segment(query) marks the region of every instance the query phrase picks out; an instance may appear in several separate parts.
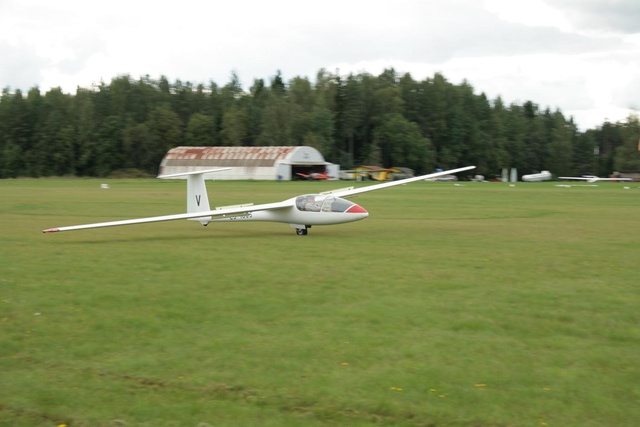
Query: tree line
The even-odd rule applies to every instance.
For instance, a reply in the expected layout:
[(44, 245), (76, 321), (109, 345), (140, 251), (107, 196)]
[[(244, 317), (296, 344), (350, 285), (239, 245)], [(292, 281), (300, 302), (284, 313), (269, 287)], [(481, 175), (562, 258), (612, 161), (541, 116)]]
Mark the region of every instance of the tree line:
[(307, 145), (317, 148), (328, 161), (340, 164), (343, 169), (363, 164), (410, 167), (418, 173), (473, 164), (478, 166), (477, 173), (492, 177), (505, 167), (516, 167), (521, 174), (548, 170), (557, 175), (593, 174), (607, 175), (616, 170), (640, 170), (640, 125), (637, 116), (631, 115), (625, 122), (609, 123), (583, 132), (559, 110), (542, 109), (532, 101), (506, 105), (500, 97), (490, 100), (484, 93), (476, 94), (470, 83), (452, 84), (440, 73), (418, 82), (408, 73), (401, 75), (391, 68), (376, 76), (366, 73), (342, 75), (321, 69), (313, 83), (306, 77), (296, 77), (286, 82), (279, 71), (267, 82), (256, 78), (248, 91), (244, 90), (235, 71), (226, 85), (171, 82), (163, 76), (156, 80), (146, 76), (136, 79), (123, 75), (89, 88), (78, 88), (73, 96), (56, 87), (42, 94), (38, 87), (31, 88), (26, 95), (19, 90), (3, 89), (0, 99), (0, 178), (60, 176), (107, 176), (117, 173), (155, 174), (165, 153), (174, 146), (244, 146)]

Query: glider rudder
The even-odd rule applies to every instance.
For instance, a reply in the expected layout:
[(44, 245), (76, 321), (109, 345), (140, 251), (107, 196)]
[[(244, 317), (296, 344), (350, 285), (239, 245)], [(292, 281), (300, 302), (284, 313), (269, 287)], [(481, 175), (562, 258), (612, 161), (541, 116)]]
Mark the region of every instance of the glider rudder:
[[(170, 178), (183, 176), (187, 176), (187, 213), (207, 212), (211, 210), (209, 202), (204, 178), (204, 174), (214, 172), (232, 169), (230, 168), (217, 168), (219, 169), (214, 169), (188, 172), (157, 176), (160, 178)], [(190, 219), (201, 222), (205, 227), (212, 219), (211, 215), (206, 217), (192, 218)]]

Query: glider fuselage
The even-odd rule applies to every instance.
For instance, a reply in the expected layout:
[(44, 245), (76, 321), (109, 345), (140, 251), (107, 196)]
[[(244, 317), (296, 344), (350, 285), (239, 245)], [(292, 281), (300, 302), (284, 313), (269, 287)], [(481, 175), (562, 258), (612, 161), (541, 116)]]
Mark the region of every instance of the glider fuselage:
[(348, 200), (327, 195), (315, 194), (308, 194), (289, 199), (289, 206), (277, 209), (248, 211), (240, 214), (233, 214), (211, 218), (210, 222), (233, 221), (265, 221), (309, 225), (328, 225), (352, 222), (368, 218), (368, 212), (360, 206)]

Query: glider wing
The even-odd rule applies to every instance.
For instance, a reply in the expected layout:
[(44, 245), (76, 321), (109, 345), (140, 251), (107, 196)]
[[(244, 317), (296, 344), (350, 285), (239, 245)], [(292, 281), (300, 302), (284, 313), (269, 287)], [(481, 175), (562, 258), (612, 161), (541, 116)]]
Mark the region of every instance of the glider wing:
[(235, 216), (257, 211), (272, 210), (288, 208), (293, 205), (291, 200), (286, 200), (281, 202), (255, 205), (214, 209), (209, 211), (188, 213), (160, 216), (132, 219), (86, 224), (51, 228), (43, 230), (44, 233), (78, 230), (84, 229), (108, 227), (126, 225), (147, 223), (177, 220), (209, 217), (216, 218), (228, 216)]
[(466, 167), (458, 168), (415, 177), (408, 178), (395, 181), (388, 182), (362, 187), (339, 190), (330, 192), (333, 196), (346, 198), (363, 193), (387, 188), (395, 186), (428, 179), (446, 175), (454, 174), (460, 172), (470, 170), (475, 168), (475, 166), (468, 166)]

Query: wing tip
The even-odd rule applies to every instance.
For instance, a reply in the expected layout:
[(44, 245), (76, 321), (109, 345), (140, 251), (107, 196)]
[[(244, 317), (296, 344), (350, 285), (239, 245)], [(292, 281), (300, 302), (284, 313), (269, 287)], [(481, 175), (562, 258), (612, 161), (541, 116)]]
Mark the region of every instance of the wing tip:
[(58, 232), (60, 231), (59, 228), (51, 228), (47, 229), (41, 231), (44, 233)]

